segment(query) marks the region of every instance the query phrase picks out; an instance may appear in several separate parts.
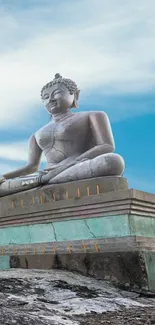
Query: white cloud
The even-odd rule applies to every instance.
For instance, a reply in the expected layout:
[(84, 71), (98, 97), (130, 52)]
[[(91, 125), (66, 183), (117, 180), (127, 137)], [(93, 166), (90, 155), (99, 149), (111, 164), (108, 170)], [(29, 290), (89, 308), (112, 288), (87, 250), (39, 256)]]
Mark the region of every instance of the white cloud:
[(12, 166), (12, 164), (6, 163), (0, 163), (0, 177), (6, 173), (10, 172), (10, 171), (15, 168), (15, 165), (14, 168)]
[(16, 123), (30, 115), (32, 108), (37, 109), (40, 103), (40, 88), (58, 72), (75, 80), (83, 90), (83, 95), (93, 92), (94, 88), (109, 92), (119, 93), (124, 92), (151, 91), (155, 85), (154, 79), (155, 49), (155, 22), (154, 18), (155, 12), (155, 0), (149, 0), (149, 4), (144, 0), (131, 1), (117, 0), (85, 0), (69, 1), (48, 2), (34, 1), (32, 8), (9, 12), (4, 8), (0, 7), (0, 85), (1, 92), (0, 105), (0, 123), (1, 127)]
[(6, 143), (0, 144), (0, 158), (3, 159), (14, 160), (23, 161), (27, 161), (28, 154), (27, 156), (28, 149), (28, 144), (24, 141), (22, 142), (10, 143)]
[[(21, 162), (26, 162), (28, 158), (28, 141), (18, 141), (20, 142), (6, 143), (0, 143), (0, 159), (3, 159)], [(42, 162), (45, 162), (45, 158), (43, 154), (42, 158)]]

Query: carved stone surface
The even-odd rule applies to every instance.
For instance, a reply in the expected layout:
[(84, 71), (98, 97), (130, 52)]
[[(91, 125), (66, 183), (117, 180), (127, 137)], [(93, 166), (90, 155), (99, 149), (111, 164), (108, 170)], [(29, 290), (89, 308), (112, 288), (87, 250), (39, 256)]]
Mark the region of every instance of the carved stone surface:
[[(128, 182), (126, 178), (122, 177), (110, 176), (112, 177), (103, 177), (58, 184), (51, 184), (38, 188), (34, 188), (23, 192), (17, 193), (3, 197), (0, 201), (0, 226), (8, 225), (11, 217), (11, 221), (17, 222), (17, 214), (21, 220), (26, 220), (28, 215), (33, 213), (33, 217), (29, 219), (30, 223), (37, 223), (38, 221), (36, 217), (39, 214), (43, 221), (45, 221), (45, 213), (52, 216), (54, 210), (58, 216), (63, 213), (62, 208), (65, 216), (65, 212), (67, 209), (69, 215), (73, 213), (72, 208), (74, 208), (76, 215), (78, 214), (79, 206), (89, 206), (92, 212), (96, 205), (99, 204), (103, 206), (105, 202), (113, 202), (112, 206), (116, 205), (115, 210), (116, 214), (119, 206), (116, 203), (116, 197), (120, 195), (119, 201), (123, 196), (122, 191), (126, 196), (127, 199), (130, 194), (128, 194)], [(111, 204), (109, 208), (111, 212)]]
[[(47, 184), (53, 184), (69, 182), (78, 180), (94, 178), (104, 176), (122, 176), (124, 169), (124, 159), (118, 154), (114, 153), (115, 146), (112, 132), (109, 120), (107, 115), (104, 111), (98, 112), (83, 112), (75, 113), (71, 112), (72, 106), (78, 108), (79, 90), (74, 82), (69, 79), (63, 78), (57, 73), (54, 80), (43, 87), (41, 92), (41, 96), (44, 104), (51, 117), (51, 121), (30, 137), (29, 144), (28, 162), (27, 165), (19, 169), (4, 175), (0, 180), (0, 196), (2, 196)], [(42, 152), (45, 156), (47, 161), (47, 166), (43, 172), (39, 172), (37, 176), (23, 177), (38, 171)]]

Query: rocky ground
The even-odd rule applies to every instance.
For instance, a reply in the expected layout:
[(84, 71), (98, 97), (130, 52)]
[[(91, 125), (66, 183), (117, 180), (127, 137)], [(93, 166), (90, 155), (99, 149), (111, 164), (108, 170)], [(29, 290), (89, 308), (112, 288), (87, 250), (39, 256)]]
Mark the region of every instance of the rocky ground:
[(48, 271), (30, 270), (16, 270), (0, 271), (0, 325), (80, 325), (93, 325), (108, 324), (113, 325), (126, 324), (139, 325), (143, 324), (150, 325), (155, 325), (155, 298), (151, 297), (145, 297), (139, 294), (118, 290), (106, 282), (79, 275), (74, 273), (55, 270)]

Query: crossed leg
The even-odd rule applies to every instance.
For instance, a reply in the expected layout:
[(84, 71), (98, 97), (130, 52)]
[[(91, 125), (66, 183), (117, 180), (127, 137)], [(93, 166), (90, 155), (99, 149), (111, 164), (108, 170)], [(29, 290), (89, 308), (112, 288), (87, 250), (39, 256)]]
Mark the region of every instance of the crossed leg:
[(48, 184), (61, 183), (62, 183), (79, 180), (82, 179), (86, 179), (95, 177), (108, 176), (121, 176), (124, 170), (125, 166), (125, 164), (123, 159), (120, 155), (113, 153), (107, 153), (94, 158), (93, 159), (84, 161), (77, 164), (67, 169), (51, 179)]

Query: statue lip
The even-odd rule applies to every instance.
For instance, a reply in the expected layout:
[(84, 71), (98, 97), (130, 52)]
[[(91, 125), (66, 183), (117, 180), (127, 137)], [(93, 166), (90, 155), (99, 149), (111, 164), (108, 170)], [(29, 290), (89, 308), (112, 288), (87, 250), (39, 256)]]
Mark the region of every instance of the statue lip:
[(56, 107), (56, 102), (52, 103), (50, 103), (48, 104), (48, 108), (51, 108), (49, 109), (54, 108)]

